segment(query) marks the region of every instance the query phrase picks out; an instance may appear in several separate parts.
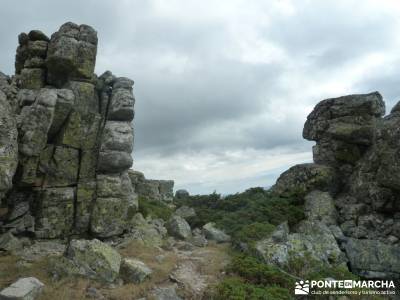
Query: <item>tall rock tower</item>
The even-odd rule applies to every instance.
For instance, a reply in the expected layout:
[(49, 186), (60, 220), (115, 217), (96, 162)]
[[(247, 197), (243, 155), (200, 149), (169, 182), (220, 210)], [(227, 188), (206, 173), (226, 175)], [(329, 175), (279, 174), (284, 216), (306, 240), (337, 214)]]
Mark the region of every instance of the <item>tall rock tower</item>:
[(88, 25), (78, 25), (70, 22), (63, 25), (49, 38), (40, 31), (36, 30), (20, 34), (15, 63), (16, 74), (11, 78), (0, 73), (0, 223), (0, 232), (10, 231), (15, 234), (31, 234), (40, 238), (64, 238), (72, 235), (93, 236), (103, 238), (121, 234), (127, 229), (138, 206), (137, 199), (127, 172), (132, 165), (134, 101), (132, 89), (134, 82), (128, 78), (116, 77), (109, 71), (98, 77), (94, 73), (98, 40), (96, 31)]

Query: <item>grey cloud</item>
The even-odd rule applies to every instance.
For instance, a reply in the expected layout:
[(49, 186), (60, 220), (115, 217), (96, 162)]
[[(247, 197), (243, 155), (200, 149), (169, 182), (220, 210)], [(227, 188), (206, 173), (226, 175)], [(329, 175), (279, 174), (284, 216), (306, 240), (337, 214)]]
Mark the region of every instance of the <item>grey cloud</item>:
[[(18, 33), (36, 28), (50, 34), (66, 21), (91, 24), (99, 33), (97, 74), (109, 69), (119, 76), (127, 76), (135, 79), (136, 110), (135, 125), (135, 160), (139, 163), (143, 159), (155, 169), (162, 159), (165, 163), (180, 154), (190, 157), (191, 153), (210, 152), (225, 160), (224, 152), (252, 149), (259, 151), (275, 148), (294, 153), (311, 151), (311, 143), (304, 141), (300, 135), (308, 110), (325, 96), (314, 95), (317, 88), (334, 76), (338, 82), (348, 80), (345, 73), (358, 59), (371, 53), (394, 50), (398, 25), (395, 13), (374, 9), (380, 5), (379, 1), (368, 1), (361, 7), (358, 1), (289, 1), (294, 7), (294, 14), (268, 13), (277, 1), (235, 2), (226, 1), (227, 14), (234, 12), (234, 17), (225, 17), (223, 10), (220, 17), (196, 18), (183, 8), (176, 15), (164, 14), (157, 1), (85, 1), (23, 0), (3, 3), (0, 13), (0, 36), (2, 37), (0, 63), (1, 70), (9, 74), (13, 72), (13, 63)], [(367, 74), (353, 85), (351, 92), (366, 92), (379, 89), (387, 100), (387, 107), (392, 106), (400, 95), (400, 89), (396, 81), (399, 76), (398, 71), (377, 70), (376, 74)], [(246, 41), (246, 30), (258, 37), (260, 44), (268, 43), (281, 50), (285, 57), (281, 59), (271, 58), (269, 62), (243, 60), (240, 44)], [(238, 191), (237, 187), (258, 185), (264, 180), (269, 183), (278, 175), (276, 171), (263, 174), (253, 174), (239, 183), (234, 181), (219, 184), (225, 190)], [(242, 14), (242, 9), (253, 6), (254, 14), (260, 13), (260, 23), (253, 21), (251, 15)], [(201, 3), (210, 7), (210, 16), (213, 15), (214, 1)], [(198, 185), (198, 191), (209, 192), (211, 187)], [(252, 47), (263, 55), (261, 46), (256, 42)], [(315, 83), (315, 87), (302, 85), (301, 81)], [(264, 12), (269, 22), (263, 24)], [(244, 30), (240, 35), (234, 30), (238, 29)], [(293, 72), (300, 72), (297, 78)], [(169, 176), (166, 170), (164, 178)]]

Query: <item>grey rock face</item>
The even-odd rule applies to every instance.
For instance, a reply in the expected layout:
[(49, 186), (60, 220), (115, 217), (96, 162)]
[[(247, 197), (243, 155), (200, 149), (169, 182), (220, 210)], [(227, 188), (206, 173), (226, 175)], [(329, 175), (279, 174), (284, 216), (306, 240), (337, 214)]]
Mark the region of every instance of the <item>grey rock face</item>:
[(33, 300), (38, 298), (44, 288), (44, 284), (37, 279), (33, 277), (28, 277), (26, 278), (21, 278), (8, 287), (4, 289), (0, 292), (0, 299), (5, 300), (9, 299), (18, 300)]
[(320, 221), (327, 225), (335, 225), (336, 223), (337, 214), (335, 206), (333, 199), (328, 192), (322, 192), (315, 190), (305, 196), (305, 205), (304, 209), (305, 211), (305, 215), (309, 220), (316, 221)]
[[(391, 113), (383, 118), (385, 106), (379, 93), (375, 92), (370, 94), (352, 95), (324, 100), (317, 105), (308, 117), (303, 130), (303, 138), (316, 141), (313, 151), (315, 164), (307, 165), (324, 171), (321, 177), (319, 171), (310, 176), (310, 172), (296, 166), (282, 174), (273, 188), (280, 196), (295, 196), (305, 201), (305, 214), (309, 222), (317, 222), (328, 226), (349, 259), (352, 272), (363, 276), (373, 278), (381, 278), (398, 277), (396, 262), (399, 244), (398, 229), (400, 222), (400, 184), (400, 168), (398, 164), (400, 115), (398, 104), (392, 109)], [(313, 239), (312, 243), (317, 246), (320, 241)], [(318, 237), (315, 233), (310, 236)]]
[(179, 190), (177, 190), (175, 194), (175, 196), (177, 199), (181, 199), (189, 196), (189, 192), (187, 190), (181, 189)]
[(174, 181), (170, 180), (154, 180), (146, 179), (143, 173), (133, 170), (129, 170), (129, 174), (134, 189), (138, 196), (152, 200), (167, 202), (173, 202), (173, 191)]
[(138, 208), (137, 197), (126, 171), (132, 166), (133, 132), (130, 122), (133, 118), (134, 99), (132, 89), (133, 81), (127, 78), (118, 78), (108, 71), (98, 78), (94, 73), (97, 48), (97, 33), (92, 27), (68, 22), (49, 38), (43, 32), (36, 30), (20, 34), (15, 63), (16, 75), (11, 78), (0, 72), (0, 200), (7, 195), (2, 208), (0, 232), (10, 231), (16, 234), (29, 232), (40, 238), (64, 238), (72, 234), (108, 237), (121, 234), (131, 226), (131, 221)]
[(351, 270), (361, 276), (369, 278), (383, 277), (390, 278), (400, 278), (400, 246), (391, 246), (375, 240), (354, 239), (350, 238), (345, 245), (345, 250), (349, 259)]
[(17, 167), (18, 161), (18, 149), (17, 136), (18, 138), (17, 125), (11, 107), (8, 102), (5, 94), (0, 90), (0, 200), (4, 197), (5, 193), (7, 193), (12, 186), (12, 179), (15, 173)]
[(89, 26), (85, 25), (78, 25), (70, 22), (61, 26), (59, 30), (51, 36), (48, 48), (47, 59), (48, 79), (50, 83), (59, 86), (63, 84), (69, 79), (91, 79), (93, 75), (95, 64), (97, 49), (97, 32)]
[(335, 170), (331, 167), (317, 164), (308, 163), (294, 166), (280, 175), (275, 185), (272, 187), (272, 191), (284, 197), (302, 197), (313, 190), (318, 189), (322, 191), (336, 191), (336, 182), (337, 182)]

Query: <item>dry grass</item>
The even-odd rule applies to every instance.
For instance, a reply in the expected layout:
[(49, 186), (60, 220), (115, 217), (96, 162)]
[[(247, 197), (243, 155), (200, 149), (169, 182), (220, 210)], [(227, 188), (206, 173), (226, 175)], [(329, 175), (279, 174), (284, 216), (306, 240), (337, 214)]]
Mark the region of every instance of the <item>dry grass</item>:
[[(142, 261), (151, 268), (153, 272), (150, 278), (142, 283), (138, 284), (127, 284), (111, 290), (102, 290), (102, 293), (110, 299), (114, 299), (129, 300), (147, 296), (152, 288), (157, 285), (167, 282), (169, 279), (169, 275), (176, 265), (177, 261), (177, 256), (172, 252), (162, 252), (157, 248), (146, 246), (138, 242), (133, 242), (123, 249), (119, 250), (120, 254), (124, 257), (134, 257)], [(165, 257), (161, 264), (155, 259), (156, 256), (161, 254), (165, 255)]]
[[(9, 285), (21, 277), (35, 276), (45, 284), (45, 288), (39, 300), (70, 300), (91, 299), (86, 296), (86, 291), (88, 287), (93, 287), (98, 289), (107, 299), (114, 300), (131, 300), (148, 296), (150, 290), (155, 286), (159, 286), (169, 282), (169, 275), (176, 265), (180, 258), (172, 251), (161, 251), (160, 249), (146, 246), (138, 242), (133, 242), (126, 247), (119, 250), (120, 254), (124, 257), (134, 257), (140, 259), (150, 267), (153, 271), (152, 277), (140, 284), (127, 284), (115, 287), (105, 286), (98, 282), (80, 277), (72, 278), (67, 278), (57, 281), (53, 280), (50, 273), (50, 264), (51, 260), (45, 259), (29, 264), (25, 263), (13, 255), (0, 256), (0, 290)], [(228, 245), (216, 245), (212, 244), (207, 247), (196, 249), (193, 254), (197, 256), (204, 256), (207, 263), (200, 265), (201, 273), (211, 276), (216, 280), (221, 278), (221, 272), (229, 259), (227, 252)], [(154, 258), (161, 254), (165, 256), (164, 260), (160, 263)]]

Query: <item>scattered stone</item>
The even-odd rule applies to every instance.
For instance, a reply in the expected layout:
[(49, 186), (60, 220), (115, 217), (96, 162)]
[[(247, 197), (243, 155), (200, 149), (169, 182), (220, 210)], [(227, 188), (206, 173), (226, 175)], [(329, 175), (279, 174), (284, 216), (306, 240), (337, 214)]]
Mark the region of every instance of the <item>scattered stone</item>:
[(212, 240), (217, 242), (219, 243), (230, 242), (231, 239), (232, 238), (223, 231), (217, 228), (216, 228), (214, 223), (208, 223), (203, 226), (203, 231), (205, 236), (208, 240)]
[(0, 292), (0, 299), (29, 300), (33, 300), (37, 298), (41, 293), (45, 285), (37, 279), (33, 277), (28, 277), (26, 278), (21, 278), (8, 287), (4, 289)]
[(122, 261), (120, 272), (120, 276), (121, 276), (125, 283), (140, 283), (142, 282), (148, 277), (152, 274), (152, 270), (145, 264), (141, 261), (136, 259), (130, 258), (124, 258)]

